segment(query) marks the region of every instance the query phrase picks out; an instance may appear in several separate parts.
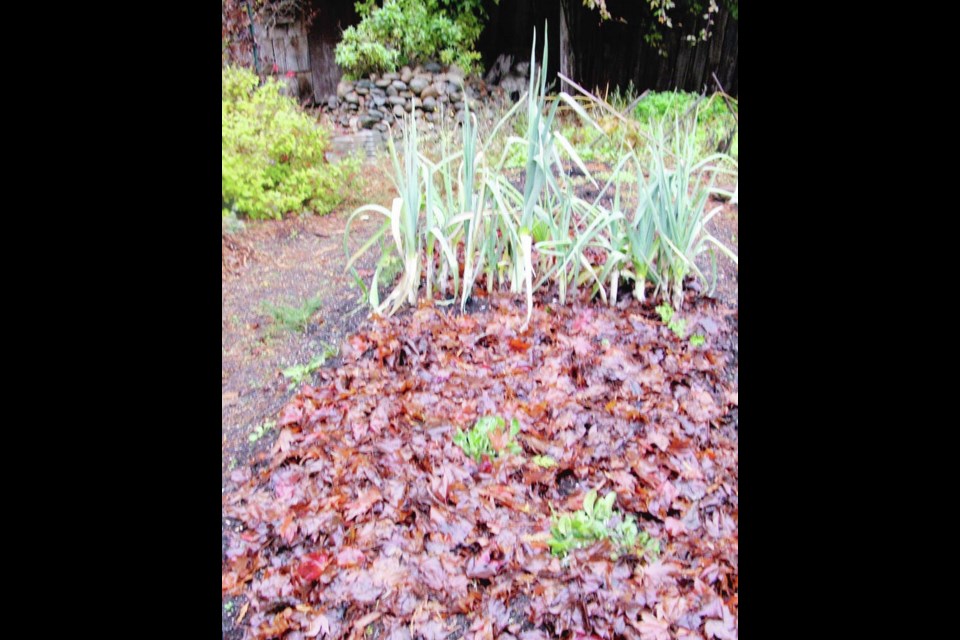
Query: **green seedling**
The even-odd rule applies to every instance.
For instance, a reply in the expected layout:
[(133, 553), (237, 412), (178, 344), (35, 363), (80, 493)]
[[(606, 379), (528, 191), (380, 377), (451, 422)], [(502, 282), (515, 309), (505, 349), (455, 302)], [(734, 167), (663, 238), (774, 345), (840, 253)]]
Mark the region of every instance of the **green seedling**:
[(323, 352), (313, 358), (306, 365), (297, 365), (287, 368), (282, 371), (282, 375), (289, 380), (288, 391), (292, 390), (302, 384), (311, 375), (326, 363), (328, 359), (337, 355), (338, 350), (334, 347), (330, 345), (324, 345)]
[(266, 421), (254, 429), (254, 430), (248, 437), (248, 441), (251, 443), (255, 443), (267, 433), (271, 429), (276, 425), (275, 421), (269, 420), (271, 421)]
[(557, 463), (551, 456), (537, 455), (530, 460), (535, 464), (543, 468), (549, 468), (557, 466)]
[(600, 540), (609, 539), (618, 550), (614, 553), (614, 559), (621, 553), (649, 554), (654, 559), (660, 554), (659, 541), (640, 529), (634, 515), (625, 515), (612, 509), (617, 494), (611, 491), (599, 500), (596, 490), (591, 490), (585, 495), (583, 508), (570, 514), (554, 515), (551, 530), (551, 538), (548, 542), (553, 554), (561, 557), (567, 555), (571, 550), (587, 547)]
[(702, 346), (705, 342), (705, 336), (699, 334), (695, 334), (690, 337), (690, 344), (694, 347), (698, 347)]
[[(673, 308), (666, 304), (661, 304), (655, 308), (662, 320), (668, 327), (678, 338), (683, 339), (686, 329), (686, 319), (675, 317), (675, 313)], [(701, 340), (704, 338), (700, 336)]]
[(486, 416), (479, 419), (472, 429), (466, 432), (458, 429), (453, 439), (454, 443), (462, 449), (465, 454), (479, 464), (484, 455), (493, 458), (509, 453), (519, 454), (523, 451), (513, 438), (520, 432), (520, 424), (515, 418), (511, 420), (511, 425), (509, 431), (505, 430), (505, 419), (495, 416)]

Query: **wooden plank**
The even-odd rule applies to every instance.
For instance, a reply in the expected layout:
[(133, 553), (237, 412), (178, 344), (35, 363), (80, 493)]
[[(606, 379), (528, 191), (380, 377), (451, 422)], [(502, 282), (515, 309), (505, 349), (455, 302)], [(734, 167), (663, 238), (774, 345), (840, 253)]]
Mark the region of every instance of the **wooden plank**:
[(298, 71), (299, 69), (296, 49), (291, 38), (284, 38), (285, 65), (287, 70)]
[(277, 73), (282, 74), (287, 72), (285, 46), (285, 41), (281, 39), (273, 39), (274, 62), (278, 68)]

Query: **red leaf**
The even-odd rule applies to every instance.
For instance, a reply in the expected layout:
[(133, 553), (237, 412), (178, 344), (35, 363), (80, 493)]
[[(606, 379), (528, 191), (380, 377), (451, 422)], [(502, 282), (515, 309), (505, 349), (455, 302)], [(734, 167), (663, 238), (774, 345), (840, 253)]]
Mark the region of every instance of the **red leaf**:
[(318, 579), (331, 562), (331, 558), (329, 554), (325, 552), (314, 553), (306, 554), (301, 560), (300, 564), (297, 569), (297, 573), (299, 577), (308, 582)]

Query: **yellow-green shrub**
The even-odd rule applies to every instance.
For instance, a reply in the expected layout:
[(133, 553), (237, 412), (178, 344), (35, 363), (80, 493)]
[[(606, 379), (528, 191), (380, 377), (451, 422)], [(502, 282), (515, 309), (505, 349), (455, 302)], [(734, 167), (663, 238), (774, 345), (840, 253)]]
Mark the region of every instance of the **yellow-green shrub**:
[(281, 218), (285, 213), (312, 210), (319, 214), (328, 213), (343, 200), (346, 180), (358, 172), (359, 160), (351, 159), (334, 164), (326, 161), (323, 155), (329, 144), (329, 132), (319, 125), (290, 98), (280, 94), (282, 85), (271, 77), (261, 87), (256, 75), (246, 69), (229, 67), (222, 70), (222, 199), (224, 216), (231, 211), (254, 218)]

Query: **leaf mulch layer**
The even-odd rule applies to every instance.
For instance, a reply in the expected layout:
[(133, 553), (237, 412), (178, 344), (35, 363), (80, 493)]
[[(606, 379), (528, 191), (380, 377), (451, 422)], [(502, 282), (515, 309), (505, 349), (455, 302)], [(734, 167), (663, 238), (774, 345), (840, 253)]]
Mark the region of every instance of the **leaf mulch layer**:
[[(390, 319), (373, 318), (345, 343), (342, 367), (322, 372), (318, 386), (304, 386), (280, 414), (281, 431), (271, 453), (253, 466), (234, 471), (222, 507), (229, 524), (222, 559), (222, 594), (238, 604), (238, 627), (250, 638), (548, 638), (732, 639), (738, 636), (738, 556), (737, 311), (708, 298), (689, 299), (682, 313), (689, 331), (706, 335), (706, 344), (695, 348), (665, 327), (651, 306), (624, 299), (615, 309), (584, 301), (560, 305), (540, 295), (528, 329), (521, 331), (526, 309), (515, 297), (495, 293), (472, 302), (469, 314), (428, 304)], [(636, 516), (642, 529), (661, 541), (659, 558), (615, 553), (606, 541), (557, 558), (547, 548), (552, 514), (579, 509), (588, 490), (616, 491), (615, 509)], [(453, 444), (453, 435), (487, 414), (519, 420), (522, 452), (475, 462)], [(544, 469), (530, 461), (536, 455), (551, 456), (558, 465)]]

